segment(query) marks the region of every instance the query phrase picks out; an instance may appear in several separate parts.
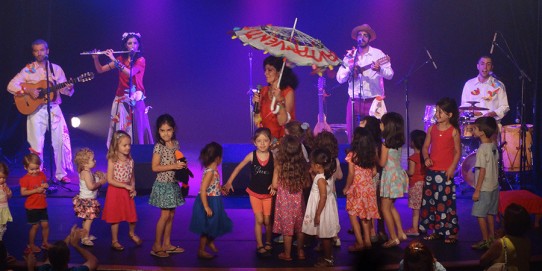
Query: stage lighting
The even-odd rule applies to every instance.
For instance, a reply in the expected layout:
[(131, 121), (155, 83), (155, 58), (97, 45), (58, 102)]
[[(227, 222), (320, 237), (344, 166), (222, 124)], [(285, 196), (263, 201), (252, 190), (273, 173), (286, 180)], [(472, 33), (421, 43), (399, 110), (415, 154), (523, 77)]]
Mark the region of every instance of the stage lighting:
[(72, 117), (71, 120), (71, 124), (73, 128), (78, 128), (80, 126), (81, 122), (80, 118), (76, 117)]

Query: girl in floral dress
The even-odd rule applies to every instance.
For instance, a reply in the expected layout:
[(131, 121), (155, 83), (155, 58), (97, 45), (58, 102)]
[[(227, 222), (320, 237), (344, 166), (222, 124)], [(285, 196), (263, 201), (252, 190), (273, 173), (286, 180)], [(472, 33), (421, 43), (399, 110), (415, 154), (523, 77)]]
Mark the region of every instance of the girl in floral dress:
[(400, 245), (400, 240), (406, 240), (407, 237), (403, 230), (400, 216), (394, 205), (396, 199), (402, 197), (407, 190), (408, 182), (408, 177), (405, 171), (400, 165), (402, 150), (401, 146), (405, 143), (404, 128), (404, 121), (400, 114), (393, 112), (387, 112), (381, 119), (381, 124), (382, 136), (384, 140), (383, 144), (381, 148), (381, 153), (379, 163), (383, 168), (381, 182), (380, 195), (382, 199), (382, 211), (387, 228), (389, 232), (390, 238), (387, 242), (383, 244), (384, 249)]
[(111, 224), (112, 240), (112, 249), (119, 251), (125, 250), (118, 240), (118, 231), (120, 222), (125, 221), (129, 223), (129, 238), (138, 246), (142, 244), (142, 240), (135, 234), (135, 229), (137, 220), (137, 216), (134, 199), (136, 195), (134, 171), (134, 162), (131, 157), (130, 153), (131, 145), (131, 138), (126, 132), (119, 130), (113, 134), (107, 156), (108, 160), (107, 180), (109, 185), (108, 185), (103, 212), (102, 219)]
[(207, 259), (211, 259), (216, 256), (211, 254), (204, 249), (208, 247), (215, 253), (219, 252), (214, 243), (216, 238), (232, 231), (233, 226), (231, 221), (224, 209), (222, 198), (222, 189), (220, 183), (220, 177), (217, 170), (222, 160), (222, 156), (223, 150), (222, 146), (215, 142), (211, 142), (204, 147), (200, 153), (199, 159), (203, 167), (205, 167), (200, 191), (194, 202), (191, 222), (189, 227), (190, 231), (195, 233), (200, 234), (200, 238), (199, 249), (197, 254), (198, 258)]
[(185, 251), (182, 247), (171, 245), (171, 236), (172, 224), (175, 213), (175, 208), (184, 204), (185, 200), (182, 196), (181, 190), (179, 184), (174, 178), (175, 170), (179, 170), (187, 167), (186, 162), (177, 162), (175, 152), (179, 150), (179, 144), (176, 139), (175, 132), (176, 125), (172, 115), (165, 114), (158, 117), (156, 124), (156, 137), (158, 140), (154, 147), (152, 161), (152, 170), (158, 173), (155, 181), (153, 185), (149, 200), (149, 204), (161, 209), (160, 217), (156, 226), (155, 240), (150, 254), (163, 259), (173, 253), (181, 253)]
[(273, 232), (284, 236), (284, 251), (278, 255), (279, 259), (286, 261), (292, 261), (291, 252), (293, 236), (295, 233), (297, 237), (297, 253), (298, 259), (303, 260), (305, 259), (303, 248), (304, 235), (302, 231), (302, 227), (305, 210), (305, 203), (303, 197), (303, 188), (308, 186), (308, 165), (303, 155), (301, 144), (298, 139), (290, 135), (286, 135), (282, 139), (279, 145), (277, 160), (273, 177), (271, 195), (276, 193), (275, 214), (273, 228)]
[[(373, 181), (373, 176), (376, 176), (377, 147), (371, 134), (366, 128), (357, 127), (355, 130), (349, 153), (347, 155), (346, 160), (348, 163), (349, 171), (346, 183), (343, 192), (346, 196), (346, 207), (356, 240), (355, 244), (348, 247), (349, 252), (361, 251), (364, 248), (371, 248), (370, 231), (371, 223), (372, 219), (380, 219), (378, 211), (376, 195), (376, 188)], [(361, 233), (360, 225), (358, 218), (362, 220), (363, 234), (363, 239)]]
[(80, 191), (78, 195), (73, 198), (74, 209), (76, 216), (84, 220), (82, 225), (86, 235), (81, 238), (81, 244), (87, 246), (94, 246), (93, 240), (97, 238), (89, 233), (94, 219), (100, 215), (100, 204), (96, 199), (98, 193), (98, 189), (107, 182), (105, 174), (101, 171), (97, 171), (93, 174), (91, 170), (95, 167), (96, 163), (95, 157), (93, 151), (87, 148), (84, 148), (77, 152), (74, 160), (79, 174), (79, 183)]

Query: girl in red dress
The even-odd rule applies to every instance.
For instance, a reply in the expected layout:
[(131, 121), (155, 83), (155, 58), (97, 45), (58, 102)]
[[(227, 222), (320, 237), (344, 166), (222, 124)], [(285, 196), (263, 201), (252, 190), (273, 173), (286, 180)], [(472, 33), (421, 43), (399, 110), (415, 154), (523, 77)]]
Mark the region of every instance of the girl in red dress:
[(137, 219), (134, 197), (136, 196), (134, 172), (134, 162), (131, 157), (130, 153), (131, 145), (131, 138), (126, 132), (119, 130), (113, 134), (107, 156), (108, 162), (107, 176), (108, 186), (105, 201), (102, 219), (111, 224), (112, 242), (111, 246), (114, 250), (121, 251), (125, 249), (118, 241), (118, 231), (120, 222), (125, 221), (129, 223), (129, 237), (138, 246), (142, 244), (142, 240), (135, 234), (135, 230)]

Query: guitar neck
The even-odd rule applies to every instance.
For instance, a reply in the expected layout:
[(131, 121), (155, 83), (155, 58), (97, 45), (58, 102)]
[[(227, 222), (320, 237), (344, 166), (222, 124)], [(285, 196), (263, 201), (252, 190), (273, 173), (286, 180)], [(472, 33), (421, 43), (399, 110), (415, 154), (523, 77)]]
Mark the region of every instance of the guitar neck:
[(56, 91), (67, 86), (69, 84), (74, 84), (78, 81), (70, 78), (68, 81), (61, 83), (58, 84), (51, 87), (51, 91)]

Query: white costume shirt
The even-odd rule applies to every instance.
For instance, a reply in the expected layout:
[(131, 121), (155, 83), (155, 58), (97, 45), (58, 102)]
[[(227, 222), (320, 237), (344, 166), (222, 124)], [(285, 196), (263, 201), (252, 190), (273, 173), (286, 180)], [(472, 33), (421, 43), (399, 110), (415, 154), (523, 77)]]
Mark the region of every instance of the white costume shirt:
[[(46, 71), (44, 67), (39, 66), (37, 62), (32, 62), (24, 67), (10, 82), (8, 85), (8, 91), (14, 95), (21, 91), (21, 83), (30, 83), (34, 84), (46, 79)], [(52, 70), (53, 71), (49, 70), (49, 80), (57, 84), (62, 83), (67, 81), (65, 74), (61, 67), (55, 64), (52, 64)], [(60, 89), (60, 93), (71, 97), (74, 91), (73, 88), (66, 91), (64, 88)], [(59, 96), (53, 101), (50, 103), (57, 104), (61, 104), (61, 95), (57, 95)]]
[(462, 94), (461, 102), (461, 106), (471, 106), (466, 102), (471, 101), (475, 101), (480, 102), (474, 106), (489, 108), (489, 111), (483, 111), (484, 114), (493, 111), (498, 115), (494, 118), (499, 121), (503, 118), (510, 109), (508, 103), (505, 85), (494, 77), (490, 76), (486, 82), (480, 82), (478, 77), (472, 78), (465, 83)]
[[(354, 50), (345, 56), (343, 61), (347, 67), (341, 66), (337, 72), (336, 78), (339, 83), (344, 83), (348, 81), (348, 91), (350, 98), (364, 98), (362, 99), (373, 98), (379, 96), (384, 96), (385, 94), (383, 79), (391, 80), (394, 74), (393, 70), (389, 62), (381, 65), (381, 70), (378, 72), (371, 69), (366, 70), (355, 79), (354, 90), (352, 88), (352, 79), (350, 65), (356, 52)], [(356, 66), (362, 67), (370, 64), (386, 56), (381, 50), (369, 46), (369, 50), (365, 54), (357, 56)], [(361, 96), (360, 94), (360, 90), (362, 90)]]

